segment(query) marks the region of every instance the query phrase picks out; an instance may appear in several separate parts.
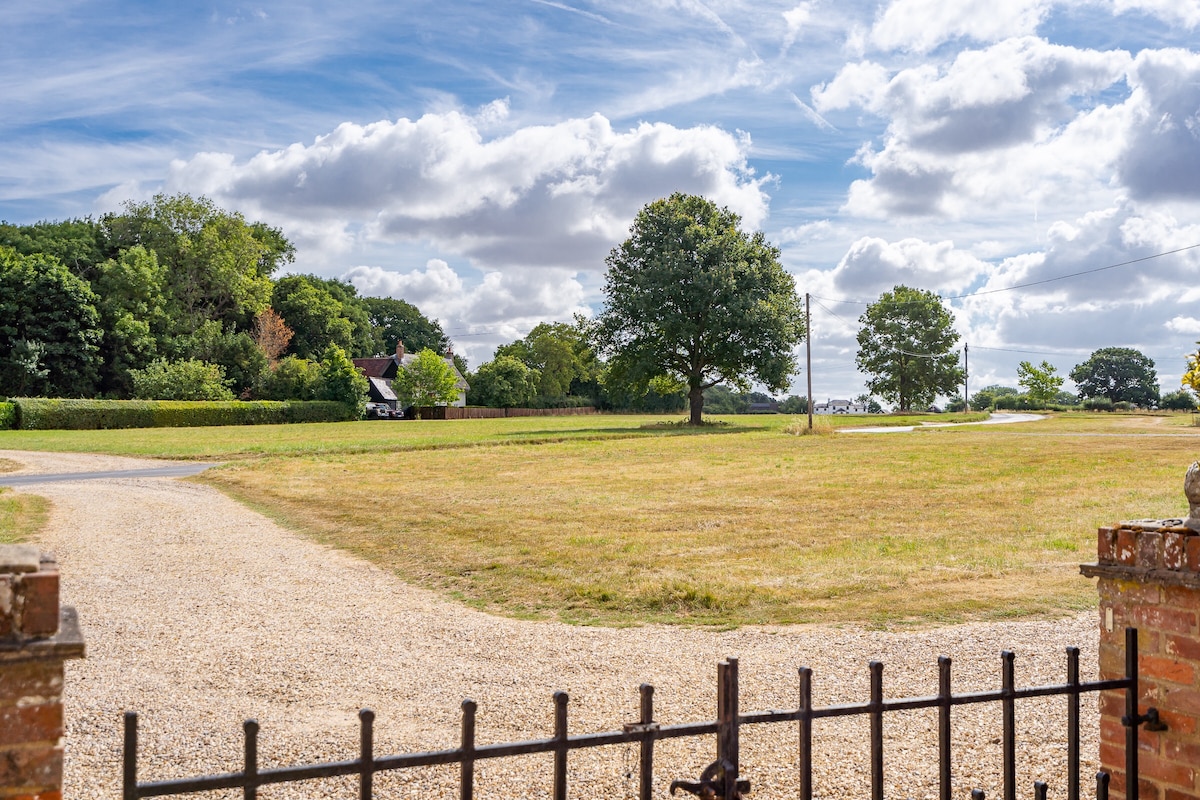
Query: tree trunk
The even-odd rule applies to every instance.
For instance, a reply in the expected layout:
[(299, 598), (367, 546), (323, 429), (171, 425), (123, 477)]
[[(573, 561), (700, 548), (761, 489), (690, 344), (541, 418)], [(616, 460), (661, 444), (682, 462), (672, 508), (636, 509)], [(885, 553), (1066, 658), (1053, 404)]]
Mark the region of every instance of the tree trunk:
[(703, 390), (698, 386), (692, 386), (689, 391), (689, 397), (690, 413), (689, 424), (697, 426), (702, 425), (702, 412), (704, 401)]

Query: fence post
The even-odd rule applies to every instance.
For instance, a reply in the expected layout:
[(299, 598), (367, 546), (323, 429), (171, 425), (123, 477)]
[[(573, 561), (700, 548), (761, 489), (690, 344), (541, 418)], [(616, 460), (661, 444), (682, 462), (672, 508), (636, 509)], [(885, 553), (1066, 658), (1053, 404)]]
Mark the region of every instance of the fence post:
[(27, 545), (0, 545), (0, 798), (29, 798), (33, 800), (48, 800), (61, 797), (63, 753), (63, 711), (61, 701), (65, 660), (84, 657), (84, 644), (73, 608), (59, 608), (59, 567), (52, 556)]
[[(1200, 800), (1200, 598), (1200, 462), (1188, 469), (1184, 488), (1191, 509), (1187, 518), (1124, 521), (1098, 530), (1097, 563), (1081, 566), (1082, 574), (1098, 578), (1100, 639), (1100, 680), (1135, 678), (1137, 694), (1114, 690), (1100, 693), (1100, 765), (1111, 777), (1109, 796), (1126, 800)], [(1137, 769), (1137, 785), (1130, 788), (1127, 770)]]

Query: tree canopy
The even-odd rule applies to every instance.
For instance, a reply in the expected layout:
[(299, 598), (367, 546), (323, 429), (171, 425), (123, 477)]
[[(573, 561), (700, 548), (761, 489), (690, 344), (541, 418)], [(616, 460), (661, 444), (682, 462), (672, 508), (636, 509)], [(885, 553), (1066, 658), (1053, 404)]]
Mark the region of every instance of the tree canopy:
[[(316, 393), (315, 375), (331, 344), (336, 344), (348, 358), (393, 351), (398, 336), (413, 350), (432, 342), (440, 352), (450, 344), (438, 325), (404, 300), (359, 297), (355, 287), (343, 281), (310, 275), (273, 276), (293, 259), (293, 247), (281, 231), (220, 208), (207, 198), (162, 194), (145, 203), (127, 203), (122, 212), (91, 218), (20, 225), (0, 222), (0, 395), (100, 396), (120, 398), (135, 394), (134, 373), (143, 378), (151, 364), (176, 365), (195, 361), (217, 366), (233, 396), (281, 399), (311, 399)], [(304, 365), (283, 358), (289, 353), (303, 355)], [(192, 367), (171, 367), (179, 378)], [(288, 363), (277, 380), (272, 377), (283, 362)]]
[(1017, 372), (1019, 384), (1024, 388), (1029, 399), (1036, 405), (1045, 405), (1055, 401), (1064, 381), (1064, 377), (1056, 375), (1056, 368), (1047, 361), (1043, 360), (1038, 368), (1028, 361), (1020, 361)]
[(1086, 361), (1075, 366), (1070, 373), (1070, 377), (1076, 384), (1080, 398), (1093, 398), (1104, 397), (1114, 402), (1126, 402), (1145, 407), (1153, 407), (1159, 400), (1159, 387), (1154, 361), (1136, 349), (1119, 347), (1108, 347), (1094, 351)]
[(511, 356), (498, 354), (494, 359), (481, 365), (478, 371), (473, 374), (470, 381), (470, 399), (472, 404), (501, 408), (520, 407), (530, 404), (537, 395), (541, 375), (539, 371), (531, 368), (524, 362)]
[(418, 407), (450, 404), (458, 398), (457, 377), (453, 369), (445, 359), (430, 349), (426, 348), (417, 353), (411, 361), (398, 371), (393, 382), (393, 387), (398, 397), (407, 404)]
[(963, 372), (958, 366), (958, 354), (953, 349), (959, 338), (953, 327), (953, 318), (935, 293), (899, 285), (868, 307), (858, 320), (862, 325), (857, 336), (859, 347), (855, 362), (860, 370), (870, 376), (866, 385), (871, 394), (877, 395), (901, 411), (923, 408), (933, 402), (938, 395), (954, 395), (963, 381)]
[(797, 366), (792, 350), (803, 338), (804, 314), (792, 278), (780, 265), (778, 249), (767, 243), (761, 232), (748, 235), (739, 229), (740, 217), (702, 197), (677, 193), (649, 204), (637, 214), (628, 239), (606, 257), (605, 305), (594, 330), (599, 352), (610, 357), (607, 381), (627, 384), (644, 393), (656, 378), (668, 378), (687, 385), (691, 424), (701, 424), (705, 389), (723, 383), (745, 390), (755, 381), (775, 392), (784, 389)]

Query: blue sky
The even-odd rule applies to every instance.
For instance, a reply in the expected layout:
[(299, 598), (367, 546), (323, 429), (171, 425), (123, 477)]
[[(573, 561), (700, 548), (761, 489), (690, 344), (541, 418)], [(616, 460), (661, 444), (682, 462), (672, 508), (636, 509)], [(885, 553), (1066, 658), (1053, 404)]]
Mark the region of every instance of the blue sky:
[(856, 321), (865, 304), (899, 282), (942, 293), (971, 352), (971, 387), (1014, 382), (1019, 360), (1049, 361), (1064, 374), (1100, 346), (1136, 347), (1155, 359), (1164, 390), (1174, 389), (1200, 334), (1200, 248), (1058, 282), (1045, 280), (1200, 244), (1200, 53), (1195, 48), (1200, 0), (893, 0), (889, 1), (645, 0), (639, 4), (546, 0), (512, 2), (178, 3), (18, 1), (5, 4), (6, 45), (0, 53), (0, 218), (20, 223), (101, 213), (161, 191), (205, 194), (223, 206), (281, 227), (299, 249), (296, 270), (349, 279), (365, 294), (401, 296), (439, 320), (474, 367), (536, 324), (599, 308), (605, 257), (643, 204), (677, 190), (703, 194), (732, 209), (779, 247), (800, 292), (813, 294), (813, 389), (817, 400), (863, 392), (863, 379), (854, 369)]

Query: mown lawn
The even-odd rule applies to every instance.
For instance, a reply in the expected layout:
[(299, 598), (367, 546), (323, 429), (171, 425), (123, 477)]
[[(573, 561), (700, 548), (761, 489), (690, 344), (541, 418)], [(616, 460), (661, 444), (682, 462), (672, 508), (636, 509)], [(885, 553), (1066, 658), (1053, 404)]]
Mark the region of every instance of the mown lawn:
[(1131, 431), (1158, 432), (1160, 423), (1106, 432), (1100, 418), (1076, 433), (1072, 424), (1050, 419), (1025, 425), (930, 430), (914, 434), (791, 436), (773, 426), (704, 435), (550, 441), (536, 446), (439, 449), (263, 458), (210, 471), (202, 479), (328, 544), (352, 550), (412, 581), (497, 613), (613, 625), (659, 622), (724, 625), (854, 621), (884, 626), (1065, 613), (1095, 604), (1093, 584), (1078, 575), (1078, 563), (1093, 560), (1096, 527), (1124, 518), (1175, 515), (1187, 508), (1180, 489), (1183, 472), (1197, 454), (1200, 437), (1173, 426), (1174, 437), (1148, 437)]
[[(138, 431), (0, 433), (0, 448), (92, 450), (123, 454), (229, 460), (200, 478), (320, 541), (358, 553), (404, 578), (495, 613), (612, 626), (656, 622), (729, 626), (756, 623), (854, 622), (888, 627), (1006, 617), (1054, 616), (1094, 605), (1093, 582), (1078, 575), (1078, 563), (1093, 560), (1096, 527), (1122, 519), (1183, 514), (1182, 475), (1200, 452), (1200, 433), (1187, 416), (1067, 415), (1024, 424), (931, 429), (908, 434), (832, 434), (831, 427), (862, 426), (867, 418), (818, 418), (818, 436), (789, 434), (805, 427), (803, 417), (737, 417), (698, 432), (663, 424), (663, 417), (608, 416), (443, 422), (387, 422)], [(906, 421), (946, 422), (951, 414)]]

